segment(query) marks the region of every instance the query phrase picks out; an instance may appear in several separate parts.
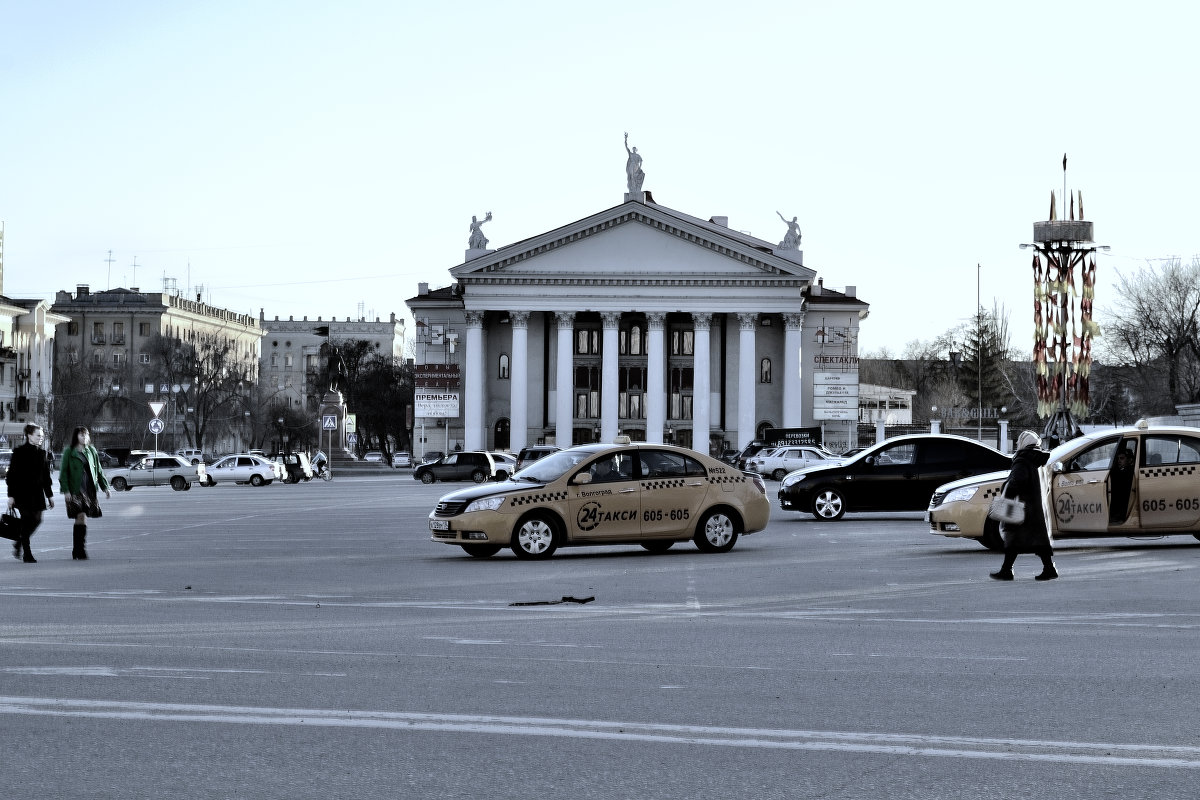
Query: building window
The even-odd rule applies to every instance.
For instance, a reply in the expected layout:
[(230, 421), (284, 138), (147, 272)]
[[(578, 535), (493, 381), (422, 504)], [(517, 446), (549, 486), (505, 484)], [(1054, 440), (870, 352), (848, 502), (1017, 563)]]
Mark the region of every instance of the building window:
[(69, 336), (78, 336), (80, 331), (79, 328), (79, 323), (73, 320), (68, 322), (67, 327), (67, 332)]
[(144, 364), (150, 364), (150, 355), (146, 353), (139, 354), (139, 363)]
[(500, 380), (506, 380), (510, 378), (510, 372), (509, 374), (510, 365), (509, 356), (505, 353), (501, 353), (499, 357), (498, 370), (498, 376)]
[(669, 404), (668, 415), (669, 419), (676, 419), (683, 420), (692, 419), (694, 369), (690, 367), (672, 367), (669, 374), (670, 388), (668, 400)]
[(644, 328), (636, 323), (626, 327), (622, 327), (619, 332), (619, 354), (624, 355), (638, 356), (646, 354), (646, 334)]
[(672, 331), (671, 344), (671, 354), (677, 356), (687, 356), (694, 355), (694, 331), (691, 329), (675, 329)]
[(113, 352), (113, 367), (120, 367), (122, 360), (122, 353), (118, 352)]
[(577, 419), (593, 419), (600, 417), (600, 379), (599, 368), (585, 365), (577, 365), (574, 371), (575, 406), (574, 415)]
[(142, 322), (138, 324), (139, 336), (147, 337), (151, 335), (151, 327), (150, 323), (146, 322)]
[(589, 329), (580, 328), (576, 330), (575, 336), (576, 342), (575, 353), (581, 355), (596, 355), (600, 353), (600, 348), (601, 334), (600, 330), (595, 328)]
[(293, 357), (291, 353), (284, 355), (284, 366), (288, 368), (293, 367)]
[(622, 419), (645, 419), (645, 410), (644, 401), (646, 377), (646, 370), (642, 367), (624, 367), (619, 370), (618, 391), (618, 417)]
[(760, 365), (760, 383), (768, 384), (772, 382), (771, 360), (768, 358), (762, 358)]
[(270, 365), (273, 367), (278, 366), (278, 357), (276, 353), (272, 353), (270, 361)]
[(101, 344), (105, 342), (104, 322), (93, 322), (92, 338), (92, 342)]

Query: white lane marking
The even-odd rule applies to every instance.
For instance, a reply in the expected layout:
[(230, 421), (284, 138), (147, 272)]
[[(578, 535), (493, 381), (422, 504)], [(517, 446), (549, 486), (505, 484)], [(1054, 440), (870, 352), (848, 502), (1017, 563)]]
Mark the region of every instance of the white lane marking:
[(318, 672), (298, 672), (243, 669), (181, 668), (170, 667), (138, 666), (124, 668), (102, 665), (62, 666), (20, 666), (0, 668), (0, 674), (14, 674), (44, 676), (109, 677), (141, 677), (150, 676), (190, 678), (202, 674), (235, 674), (303, 676), (308, 677), (346, 677), (348, 673)]
[(457, 732), (487, 735), (543, 736), (767, 749), (852, 752), (917, 757), (941, 757), (1102, 765), (1119, 767), (1200, 768), (1200, 747), (1162, 745), (942, 736), (932, 735), (750, 728), (528, 717), (235, 706), (0, 696), (0, 714), (97, 718), (128, 721), (166, 721), (229, 724), (308, 726), (417, 731)]

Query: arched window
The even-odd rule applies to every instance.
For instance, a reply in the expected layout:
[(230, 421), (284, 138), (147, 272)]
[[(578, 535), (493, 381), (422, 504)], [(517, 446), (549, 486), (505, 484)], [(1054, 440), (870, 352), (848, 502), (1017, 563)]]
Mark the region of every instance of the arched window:
[(772, 383), (772, 369), (771, 360), (768, 358), (762, 358), (760, 365), (760, 383)]
[(510, 363), (509, 356), (505, 353), (501, 353), (499, 356), (498, 371), (498, 378), (502, 380), (506, 380), (510, 378), (510, 370), (509, 372)]

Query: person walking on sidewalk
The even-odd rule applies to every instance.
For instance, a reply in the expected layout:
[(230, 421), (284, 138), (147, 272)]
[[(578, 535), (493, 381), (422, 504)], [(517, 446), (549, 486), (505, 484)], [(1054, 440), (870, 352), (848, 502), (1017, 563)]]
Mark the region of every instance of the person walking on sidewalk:
[(60, 490), (64, 496), (68, 518), (74, 518), (72, 559), (84, 560), (88, 558), (86, 550), (87, 518), (97, 518), (103, 515), (97, 499), (97, 491), (104, 491), (106, 498), (110, 497), (109, 484), (100, 465), (98, 452), (90, 443), (90, 433), (87, 427), (75, 427), (70, 447), (63, 452), (60, 474)]
[(24, 563), (37, 563), (32, 553), (30, 539), (40, 524), (45, 509), (54, 507), (53, 488), (47, 454), (42, 447), (44, 430), (36, 424), (27, 424), (24, 429), (25, 443), (14, 449), (6, 478), (8, 498), (7, 506), (10, 513), (16, 508), (20, 518), (20, 537), (14, 544), (14, 557), (23, 559)]

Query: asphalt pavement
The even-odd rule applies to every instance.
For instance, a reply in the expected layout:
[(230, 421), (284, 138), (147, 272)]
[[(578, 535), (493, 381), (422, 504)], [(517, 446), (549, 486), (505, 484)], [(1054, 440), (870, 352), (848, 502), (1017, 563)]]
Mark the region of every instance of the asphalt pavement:
[(1070, 541), (1057, 552), (1061, 580), (1036, 583), (1037, 559), (1022, 556), (1012, 584), (987, 579), (1001, 559), (975, 544), (932, 536), (919, 514), (853, 515), (833, 524), (775, 508), (771, 525), (724, 554), (702, 554), (689, 543), (656, 556), (637, 547), (561, 549), (547, 562), (518, 561), (508, 550), (483, 561), (429, 539), (425, 519), (438, 497), (460, 485), (423, 485), (398, 471), (293, 485), (134, 489), (104, 501), (104, 517), (89, 524), (88, 562), (71, 561), (71, 524), (59, 502), (33, 540), (39, 564), (0, 561), (0, 737), (6, 796), (36, 798), (747, 798), (1192, 797), (1200, 768), (1194, 664), (1200, 642), (1199, 543), (1193, 539)]

